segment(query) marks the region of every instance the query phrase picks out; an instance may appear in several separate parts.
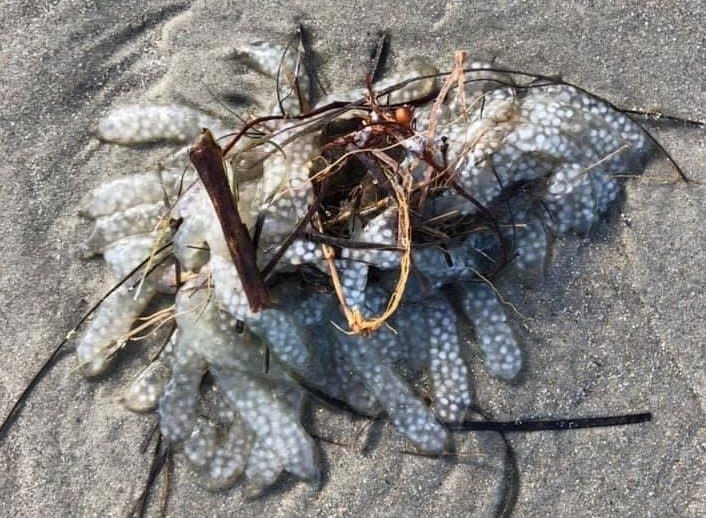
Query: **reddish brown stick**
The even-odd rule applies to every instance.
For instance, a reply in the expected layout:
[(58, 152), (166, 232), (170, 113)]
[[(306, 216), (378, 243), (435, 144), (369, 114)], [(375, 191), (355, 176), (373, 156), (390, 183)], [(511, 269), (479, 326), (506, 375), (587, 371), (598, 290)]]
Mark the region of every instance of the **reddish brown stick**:
[(257, 266), (255, 249), (247, 228), (243, 223), (233, 199), (227, 179), (223, 159), (223, 151), (215, 141), (210, 131), (205, 128), (189, 152), (189, 158), (196, 169), (203, 184), (210, 198), (221, 226), (226, 242), (252, 312), (257, 312), (270, 306), (270, 298), (262, 276)]

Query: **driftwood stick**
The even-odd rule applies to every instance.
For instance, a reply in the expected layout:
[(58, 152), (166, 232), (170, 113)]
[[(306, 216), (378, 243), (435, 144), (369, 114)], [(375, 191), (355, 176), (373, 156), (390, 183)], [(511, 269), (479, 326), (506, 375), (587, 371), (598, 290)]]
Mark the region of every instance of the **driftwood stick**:
[(210, 130), (204, 129), (189, 152), (189, 158), (196, 169), (203, 184), (210, 198), (221, 226), (226, 242), (252, 312), (257, 312), (270, 306), (270, 298), (262, 276), (257, 266), (255, 249), (247, 228), (241, 219), (227, 180), (223, 159), (223, 151), (215, 141)]

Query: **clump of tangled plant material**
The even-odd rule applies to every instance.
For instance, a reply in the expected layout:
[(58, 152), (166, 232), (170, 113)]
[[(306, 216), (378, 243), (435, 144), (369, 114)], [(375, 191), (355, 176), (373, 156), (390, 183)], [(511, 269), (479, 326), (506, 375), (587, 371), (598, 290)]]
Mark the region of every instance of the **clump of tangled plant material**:
[[(470, 321), (487, 368), (493, 375), (512, 380), (522, 368), (522, 353), (494, 281), (501, 278), (532, 284), (542, 275), (553, 236), (589, 232), (621, 192), (618, 178), (640, 173), (651, 148), (640, 126), (611, 106), (572, 86), (537, 78), (527, 85), (514, 75), (467, 61), (459, 52), (452, 74), (439, 74), (428, 64), (353, 92), (328, 96), (304, 111), (310, 85), (298, 51), (260, 43), (239, 50), (236, 58), (278, 79), (278, 101), (271, 115), (248, 121), (236, 132), (193, 109), (174, 105), (124, 107), (111, 113), (98, 125), (101, 138), (126, 145), (162, 139), (189, 143), (207, 125), (189, 154), (195, 168), (185, 168), (185, 155), (177, 154), (173, 167), (110, 181), (96, 188), (87, 209), (96, 226), (84, 249), (88, 255), (101, 253), (117, 278), (126, 280), (104, 301), (78, 342), (78, 359), (86, 376), (102, 374), (125, 342), (150, 326), (175, 321), (172, 340), (125, 391), (125, 404), (134, 411), (158, 411), (161, 432), (169, 443), (177, 446), (212, 488), (226, 487), (243, 476), (256, 488), (267, 487), (285, 471), (305, 479), (317, 478), (316, 445), (302, 423), (303, 403), (312, 392), (366, 415), (386, 414), (391, 423), (423, 453), (440, 453), (450, 446), (452, 427), (464, 420), (472, 403), (466, 347), (459, 338), (459, 322)], [(158, 294), (172, 303), (143, 322), (137, 320)], [(422, 397), (419, 379), (431, 381), (431, 405)]]

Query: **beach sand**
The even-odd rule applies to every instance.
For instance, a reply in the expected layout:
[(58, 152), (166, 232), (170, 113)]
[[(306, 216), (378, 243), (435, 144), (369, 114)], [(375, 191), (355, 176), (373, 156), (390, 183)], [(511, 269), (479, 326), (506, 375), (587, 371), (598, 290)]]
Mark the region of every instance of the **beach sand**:
[[(18, 2), (4, 2), (0, 34), (0, 134), (3, 138), (0, 165), (0, 312), (2, 364), (0, 414), (4, 416), (44, 359), (109, 284), (103, 263), (78, 259), (78, 246), (91, 227), (77, 215), (87, 192), (107, 178), (147, 170), (166, 149), (128, 149), (100, 144), (92, 132), (96, 122), (111, 106), (144, 100), (188, 102), (224, 114), (217, 98), (273, 89), (271, 81), (254, 77), (223, 58), (236, 46), (259, 40), (284, 42), (299, 21), (310, 31), (323, 83), (331, 92), (360, 85), (369, 51), (379, 29), (391, 33), (391, 68), (402, 68), (405, 60), (422, 54), (448, 70), (456, 48), (468, 49), (471, 59), (562, 77), (627, 108), (651, 110), (706, 121), (706, 8), (702, 2), (598, 2), (526, 2), (360, 2), (340, 5), (318, 2), (136, 2)], [(652, 411), (653, 423), (618, 428), (511, 435), (521, 474), (515, 516), (698, 516), (706, 512), (706, 379), (704, 186), (683, 183), (666, 160), (653, 160), (644, 176), (628, 182), (623, 210), (586, 240), (571, 239), (557, 245), (546, 279), (533, 291), (507, 288), (522, 318), (527, 367), (513, 385), (489, 377), (476, 357), (472, 365), (476, 401), (495, 418), (587, 416)], [(241, 488), (214, 493), (203, 490), (178, 456), (171, 482), (169, 516), (491, 516), (496, 510), (504, 488), (502, 448), (493, 433), (458, 436), (459, 458), (429, 459), (404, 454), (409, 447), (390, 426), (317, 410), (317, 433), (345, 444), (321, 443), (324, 476), (319, 486), (287, 479), (257, 500), (244, 500)], [(77, 371), (75, 357), (68, 355), (40, 382), (0, 447), (0, 516), (125, 516), (144, 486), (151, 457), (138, 451), (155, 420), (124, 411), (119, 402), (120, 388), (140, 368), (140, 359), (123, 361), (103, 381), (85, 381)], [(706, 132), (680, 124), (647, 125), (692, 179), (706, 181)]]

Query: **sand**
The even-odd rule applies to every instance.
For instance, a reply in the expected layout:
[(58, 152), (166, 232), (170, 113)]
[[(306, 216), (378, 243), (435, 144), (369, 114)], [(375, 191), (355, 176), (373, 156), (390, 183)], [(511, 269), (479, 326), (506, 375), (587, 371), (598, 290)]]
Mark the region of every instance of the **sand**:
[[(107, 177), (146, 170), (165, 149), (126, 150), (103, 145), (94, 138), (91, 128), (110, 106), (141, 100), (189, 102), (223, 114), (218, 100), (272, 87), (223, 59), (237, 45), (258, 40), (285, 41), (298, 20), (310, 30), (323, 82), (332, 91), (360, 84), (369, 48), (381, 28), (392, 34), (391, 68), (416, 55), (427, 56), (446, 69), (456, 48), (468, 48), (473, 59), (494, 59), (502, 65), (564, 77), (621, 105), (706, 121), (706, 9), (701, 2), (623, 2), (527, 2), (362, 2), (337, 5), (313, 1), (281, 2), (115, 2), (99, 8), (93, 2), (4, 2), (0, 34), (0, 109), (2, 146), (0, 165), (0, 255), (0, 349), (4, 356), (0, 388), (0, 415), (4, 415), (44, 359), (107, 285), (101, 261), (82, 262), (76, 252), (90, 226), (77, 215), (88, 191)], [(476, 358), (472, 364), (477, 401), (496, 418), (603, 415), (651, 410), (653, 423), (623, 428), (513, 435), (509, 438), (517, 454), (522, 479), (514, 516), (696, 516), (706, 511), (705, 344), (704, 249), (704, 185), (673, 182), (676, 173), (665, 160), (655, 160), (642, 179), (629, 182), (623, 210), (587, 240), (568, 240), (556, 248), (548, 277), (532, 292), (508, 289), (524, 319), (527, 367), (515, 385), (489, 378)], [(400, 452), (408, 447), (388, 425), (376, 424), (357, 435), (366, 421), (322, 412), (317, 431), (346, 445), (321, 444), (324, 477), (319, 486), (287, 480), (258, 500), (244, 500), (240, 488), (214, 494), (203, 490), (177, 457), (168, 509), (170, 516), (490, 516), (496, 511), (503, 484), (502, 450), (491, 433), (459, 437), (460, 458), (443, 460), (414, 457)], [(140, 360), (124, 361), (104, 381), (83, 381), (72, 356), (66, 356), (37, 387), (0, 447), (0, 516), (124, 516), (142, 489), (151, 458), (138, 450), (154, 419), (130, 414), (119, 405), (120, 386), (139, 369)], [(706, 181), (706, 132), (676, 124), (649, 126), (692, 179)]]

